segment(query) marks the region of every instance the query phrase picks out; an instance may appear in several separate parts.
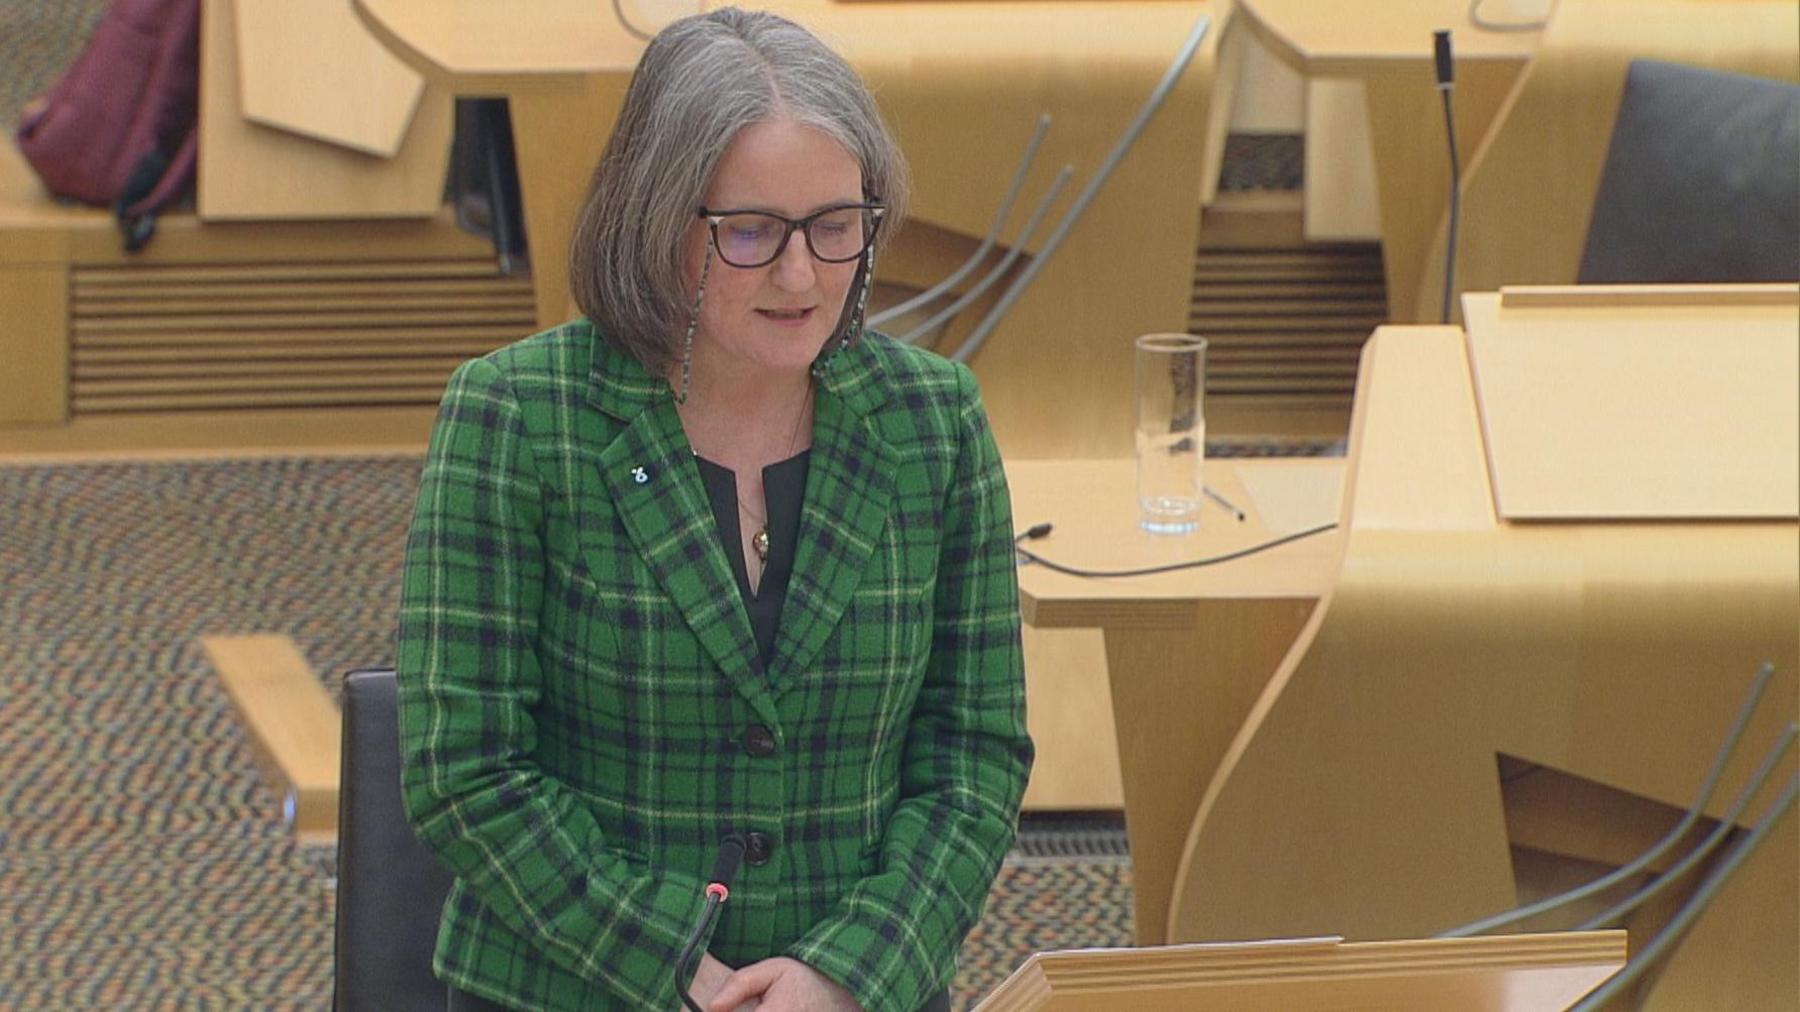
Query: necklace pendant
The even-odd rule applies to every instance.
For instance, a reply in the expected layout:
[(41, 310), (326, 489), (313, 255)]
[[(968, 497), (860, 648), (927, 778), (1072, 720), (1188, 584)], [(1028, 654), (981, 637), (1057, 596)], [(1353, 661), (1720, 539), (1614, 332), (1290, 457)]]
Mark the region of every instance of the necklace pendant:
[(752, 536), (752, 547), (760, 561), (766, 562), (770, 551), (770, 537), (766, 527), (758, 530)]

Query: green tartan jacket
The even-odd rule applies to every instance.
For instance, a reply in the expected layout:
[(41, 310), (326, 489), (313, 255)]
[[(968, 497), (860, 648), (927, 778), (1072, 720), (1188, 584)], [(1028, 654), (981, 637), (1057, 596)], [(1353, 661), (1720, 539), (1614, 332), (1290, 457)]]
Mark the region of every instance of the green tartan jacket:
[(708, 947), (731, 967), (786, 953), (844, 985), (870, 1012), (912, 1012), (946, 983), (1010, 843), (1033, 752), (1026, 732), (1010, 508), (1001, 465), (969, 370), (875, 334), (836, 353), (817, 384), (813, 441), (795, 559), (772, 662), (765, 670), (669, 387), (579, 320), (462, 365), (450, 381), (431, 440), (405, 559), (397, 657), (405, 803), (420, 837), (457, 877), (443, 914), (434, 962), (439, 976), (465, 990), (522, 1009), (673, 1009), (676, 955), (702, 911), (704, 882), (724, 834), (761, 833), (771, 844), (766, 862), (742, 867)]

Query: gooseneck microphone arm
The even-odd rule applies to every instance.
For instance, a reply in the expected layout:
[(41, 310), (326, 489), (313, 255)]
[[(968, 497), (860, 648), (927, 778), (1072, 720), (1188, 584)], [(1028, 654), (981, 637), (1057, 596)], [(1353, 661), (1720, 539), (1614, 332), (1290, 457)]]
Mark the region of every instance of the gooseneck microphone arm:
[(1434, 54), (1437, 88), (1442, 98), (1450, 167), (1449, 210), (1440, 323), (1450, 324), (1460, 213), (1460, 164), (1456, 141), (1452, 105), (1454, 70), (1450, 31), (1437, 29), (1434, 33)]
[(708, 932), (716, 919), (719, 908), (728, 898), (731, 884), (735, 878), (745, 854), (744, 841), (735, 835), (728, 835), (721, 843), (711, 875), (705, 888), (705, 906), (677, 961), (675, 981), (677, 991), (685, 1007), (692, 1012), (706, 1012), (693, 999), (686, 988), (695, 970), (690, 964), (695, 962), (700, 941)]

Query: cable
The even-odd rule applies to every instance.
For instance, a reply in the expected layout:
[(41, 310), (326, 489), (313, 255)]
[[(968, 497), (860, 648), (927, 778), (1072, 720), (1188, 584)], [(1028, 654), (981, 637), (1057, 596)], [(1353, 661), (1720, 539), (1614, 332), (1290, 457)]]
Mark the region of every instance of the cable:
[(1625, 967), (1571, 1008), (1571, 1012), (1590, 1012), (1603, 1007), (1614, 997), (1631, 985), (1677, 941), (1741, 864), (1763, 840), (1792, 805), (1800, 791), (1800, 776), (1789, 780), (1785, 790), (1744, 840), (1733, 849), (1696, 889), (1693, 896), (1660, 932), (1631, 959)]
[(617, 20), (627, 33), (639, 40), (647, 42), (653, 38), (652, 34), (645, 32), (630, 21), (624, 13), (621, 0), (611, 0), (612, 9)]
[[(948, 292), (974, 269), (987, 255), (997, 243), (999, 234), (1024, 183), (1051, 122), (1051, 115), (1042, 113), (1023, 152), (1012, 181), (1004, 195), (990, 227), (975, 251), (954, 271), (936, 284), (898, 304), (871, 315), (867, 325), (876, 329), (890, 320), (922, 306)], [(1022, 238), (1014, 242), (1015, 248), (1025, 242)]]
[(1756, 794), (1760, 791), (1779, 761), (1796, 739), (1797, 726), (1790, 722), (1784, 734), (1767, 753), (1762, 763), (1727, 812), (1723, 814), (1711, 834), (1678, 862), (1653, 881), (1608, 909), (1577, 926), (1578, 931), (1594, 930), (1616, 921), (1652, 898), (1683, 875), (1700, 860), (1709, 854), (1737, 825), (1738, 820)]
[(1242, 549), (1216, 556), (1176, 563), (1126, 570), (1086, 570), (1055, 562), (1022, 547), (1024, 540), (1036, 540), (1048, 535), (1053, 527), (1048, 523), (1037, 524), (1015, 537), (1015, 553), (1025, 559), (1058, 573), (1086, 578), (1110, 578), (1140, 576), (1209, 566), (1249, 556), (1335, 529), (1338, 525), (1334, 522), (1293, 533)]
[[(1501, 33), (1522, 33), (1538, 31), (1547, 26), (1549, 18), (1526, 21), (1510, 22), (1501, 22), (1489, 21), (1479, 13), (1483, 0), (1471, 0), (1468, 10), (1468, 19), (1476, 27), (1485, 31)], [(1554, 9), (1554, 0), (1551, 8)]]
[(967, 362), (1046, 264), (1165, 100), (1193, 59), (1211, 24), (1210, 15), (1200, 15), (1178, 54), (1135, 117), (1118, 139), (1099, 169), (1092, 177), (1036, 255), (972, 331), (952, 357), (954, 361)]
[(967, 291), (917, 326), (897, 339), (904, 343), (916, 344), (923, 336), (932, 332), (976, 300), (1010, 269), (1034, 234), (1044, 215), (1065, 186), (1073, 171), (1071, 166), (1065, 165), (1032, 212), (1012, 245), (994, 267)]
[(1766, 662), (1761, 665), (1725, 738), (1716, 752), (1713, 762), (1692, 805), (1677, 824), (1657, 842), (1629, 863), (1586, 884), (1534, 903), (1525, 905), (1439, 934), (1439, 938), (1469, 937), (1549, 911), (1604, 890), (1637, 874), (1682, 838), (1699, 820), (1706, 804), (1715, 790), (1730, 758), (1773, 675), (1773, 664)]

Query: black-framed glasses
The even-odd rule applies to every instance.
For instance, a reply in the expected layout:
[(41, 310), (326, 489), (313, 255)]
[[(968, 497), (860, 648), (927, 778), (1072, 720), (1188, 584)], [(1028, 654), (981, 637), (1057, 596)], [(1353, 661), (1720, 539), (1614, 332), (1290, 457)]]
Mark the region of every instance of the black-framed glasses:
[(871, 245), (887, 207), (876, 202), (830, 206), (798, 220), (763, 211), (698, 209), (698, 216), (708, 221), (715, 249), (721, 260), (731, 266), (748, 269), (769, 265), (780, 257), (795, 231), (803, 232), (808, 249), (814, 258), (827, 263), (842, 263), (858, 259)]

